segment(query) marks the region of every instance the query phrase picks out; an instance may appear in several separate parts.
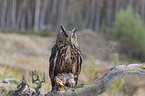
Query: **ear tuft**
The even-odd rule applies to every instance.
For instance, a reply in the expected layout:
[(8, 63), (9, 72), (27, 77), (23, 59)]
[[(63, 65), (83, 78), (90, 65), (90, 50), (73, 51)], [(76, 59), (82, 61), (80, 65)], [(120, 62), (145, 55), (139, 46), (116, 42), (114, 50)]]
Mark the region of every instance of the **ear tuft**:
[(77, 27), (72, 30), (74, 34), (78, 29), (78, 27)]
[(65, 32), (66, 31), (64, 27), (62, 26), (60, 26), (62, 31)]

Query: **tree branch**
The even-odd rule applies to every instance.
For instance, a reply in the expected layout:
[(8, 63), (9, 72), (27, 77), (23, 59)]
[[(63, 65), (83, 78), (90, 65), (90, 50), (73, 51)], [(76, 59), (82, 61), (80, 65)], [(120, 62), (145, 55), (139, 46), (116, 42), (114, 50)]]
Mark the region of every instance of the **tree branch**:
[(79, 88), (75, 88), (75, 91), (74, 88), (72, 92), (71, 90), (73, 89), (68, 90), (67, 92), (63, 92), (57, 91), (56, 90), (52, 92), (52, 91), (49, 92), (45, 95), (48, 96), (59, 96), (57, 95), (62, 96), (66, 95), (69, 96), (90, 96), (99, 95), (103, 93), (104, 91), (105, 93), (106, 88), (110, 85), (116, 80), (120, 77), (128, 74), (145, 74), (145, 65), (144, 63), (142, 64), (137, 64), (121, 65), (117, 66), (110, 69), (103, 77), (93, 81), (94, 82), (92, 82), (88, 84), (83, 86), (84, 87)]

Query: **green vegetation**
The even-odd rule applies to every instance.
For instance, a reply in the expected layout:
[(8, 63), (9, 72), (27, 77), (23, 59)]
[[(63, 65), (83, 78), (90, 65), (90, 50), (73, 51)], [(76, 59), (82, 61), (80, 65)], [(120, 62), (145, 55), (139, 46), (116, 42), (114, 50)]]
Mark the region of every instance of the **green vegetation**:
[(7, 78), (15, 78), (19, 80), (23, 79), (22, 78), (22, 73), (18, 72), (16, 68), (13, 69), (8, 67), (5, 65), (4, 67), (0, 66), (0, 70), (1, 68), (0, 73), (0, 80), (3, 80)]
[(116, 16), (115, 21), (113, 24), (113, 26), (111, 30), (111, 32), (113, 36), (114, 39), (120, 42), (120, 47), (125, 54), (126, 54), (130, 57), (132, 57), (136, 59), (144, 60), (145, 56), (145, 43), (144, 45), (145, 39), (145, 30), (143, 21), (141, 19), (138, 14), (134, 12), (131, 6), (128, 6), (126, 10), (120, 10)]
[(94, 61), (94, 57), (92, 55), (91, 57), (91, 62), (89, 66), (82, 66), (82, 69), (85, 74), (86, 75), (92, 80), (93, 80), (99, 76), (99, 72), (98, 74), (96, 69), (100, 66), (96, 65), (95, 65)]
[[(120, 92), (124, 85), (124, 80), (122, 76), (121, 78), (112, 83), (110, 87), (106, 89), (108, 90), (105, 92), (109, 95), (107, 96), (124, 96), (123, 92)], [(90, 59), (91, 62), (89, 66), (82, 66), (82, 69), (86, 76), (87, 76), (92, 80), (96, 79), (99, 75), (100, 77), (100, 75), (97, 71), (96, 69), (100, 66), (99, 65), (95, 65), (94, 61), (94, 57), (92, 55), (91, 57), (91, 61)], [(113, 57), (114, 67), (120, 64), (117, 62), (119, 61), (118, 58), (119, 58), (119, 54), (118, 53), (114, 53)], [(105, 96), (105, 94), (101, 95), (104, 96)]]
[[(6, 66), (0, 66), (0, 80), (3, 80), (7, 78), (15, 78), (19, 80), (20, 83), (22, 78), (22, 73), (17, 71), (16, 68), (13, 69), (5, 65)], [(17, 84), (19, 83), (17, 82), (12, 82), (14, 83), (11, 85), (5, 85), (7, 86), (1, 85), (0, 88), (0, 96), (6, 96), (6, 94), (7, 94), (9, 90), (12, 90), (17, 87), (13, 84)]]
[[(23, 74), (16, 69), (18, 68), (13, 68), (13, 69), (7, 66), (2, 67), (4, 66), (0, 66), (0, 70), (1, 68), (0, 73), (0, 80), (3, 80), (7, 78), (15, 78), (19, 80), (19, 84), (22, 80), (22, 76)], [(42, 87), (40, 90), (44, 93), (47, 93), (50, 89), (50, 84), (51, 86), (50, 82), (47, 77), (47, 74), (43, 74), (41, 70), (41, 73), (39, 70), (38, 74), (40, 78), (41, 81), (43, 79), (41, 78), (45, 75), (46, 76), (45, 80), (46, 78), (45, 85), (43, 82)], [(32, 75), (31, 77), (30, 72), (26, 71), (25, 76), (26, 74), (26, 79), (27, 79), (31, 88), (36, 88), (37, 85), (32, 83)], [(18, 85), (17, 82), (15, 87), (11, 88), (13, 86), (10, 85), (10, 88), (6, 89), (7, 91), (12, 90), (16, 90), (16, 87)]]
[[(44, 75), (45, 75), (45, 81), (46, 82), (42, 83), (42, 86), (40, 90), (42, 91), (40, 92), (47, 93), (49, 90), (50, 92), (51, 86), (50, 88), (51, 84), (51, 83), (48, 79), (47, 74), (45, 74), (41, 73), (43, 72), (38, 70), (37, 72), (39, 76), (39, 77), (41, 81)], [(32, 76), (28, 73), (30, 72), (26, 72), (26, 77), (28, 78), (29, 84), (31, 88), (36, 88), (37, 85), (33, 83), (32, 82)]]
[[(107, 88), (107, 93), (108, 93), (112, 96), (123, 96), (123, 93), (120, 92), (124, 85), (124, 80), (122, 76), (121, 78), (120, 78), (114, 82), (113, 82), (109, 88)], [(117, 67), (115, 66), (119, 65), (118, 60), (119, 54), (118, 53), (114, 53), (113, 59), (114, 63), (114, 67)]]

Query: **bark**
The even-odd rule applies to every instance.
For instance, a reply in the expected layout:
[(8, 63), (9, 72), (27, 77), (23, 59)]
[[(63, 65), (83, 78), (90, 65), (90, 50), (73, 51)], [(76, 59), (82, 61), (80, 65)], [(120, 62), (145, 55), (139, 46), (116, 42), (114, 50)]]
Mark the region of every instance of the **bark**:
[(23, 11), (25, 7), (25, 4), (23, 3), (18, 10), (17, 15), (17, 23), (16, 30), (19, 30), (20, 28), (21, 20)]
[[(107, 9), (106, 20), (106, 27), (110, 28), (111, 27), (112, 17), (112, 4), (113, 6), (112, 2), (113, 4), (112, 0), (106, 0), (108, 1), (107, 3), (107, 7), (106, 11)], [(109, 30), (106, 30), (107, 34), (109, 34)]]
[(46, 25), (50, 28), (46, 28), (49, 29), (49, 31), (52, 30), (52, 21), (51, 23), (52, 15), (52, 7), (53, 3), (52, 0), (48, 0), (48, 2), (49, 2), (47, 6), (48, 6), (46, 14), (46, 20), (45, 18)]
[(103, 77), (93, 81), (94, 82), (92, 82), (88, 84), (83, 86), (84, 87), (79, 88), (75, 88), (75, 91), (73, 88), (73, 91), (60, 92), (56, 91), (56, 90), (52, 92), (52, 91), (47, 93), (47, 94), (44, 95), (47, 96), (94, 96), (102, 94), (104, 91), (105, 93), (106, 88), (111, 85), (114, 81), (123, 76), (129, 74), (145, 74), (145, 65), (144, 63), (142, 64), (137, 64), (121, 65), (117, 66), (110, 69)]
[(46, 12), (49, 1), (47, 0), (45, 0), (44, 3), (44, 4), (41, 15), (40, 20), (40, 30), (45, 30), (46, 28), (45, 19), (46, 21)]
[(91, 16), (89, 17), (90, 19), (88, 27), (89, 29), (93, 29), (94, 22), (95, 18), (95, 7), (96, 3), (95, 5), (96, 1), (95, 3), (96, 0), (92, 0), (91, 3), (91, 7), (90, 12), (92, 13), (88, 14)]
[(105, 18), (102, 17), (102, 19), (101, 23), (102, 21), (100, 29), (100, 34), (103, 35), (104, 34), (105, 24), (106, 23)]
[(61, 0), (60, 4), (59, 5), (59, 9), (58, 13), (59, 11), (58, 16), (58, 24), (59, 26), (62, 25), (64, 26), (65, 24), (64, 20), (65, 21), (64, 15), (65, 17), (66, 4), (66, 0)]
[(25, 25), (26, 21), (25, 23), (26, 19), (25, 21), (26, 17), (26, 7), (25, 7), (22, 14), (21, 27), (21, 32), (25, 32)]
[(4, 0), (3, 3), (3, 5), (2, 10), (3, 8), (2, 12), (1, 21), (1, 26), (2, 30), (5, 30), (6, 17), (7, 4), (7, 0)]
[(120, 4), (119, 6), (119, 0), (115, 0), (115, 4), (114, 2), (115, 6), (115, 15), (116, 15), (119, 9)]
[(16, 10), (17, 0), (13, 0), (12, 5), (12, 29), (15, 30), (16, 22)]
[(32, 4), (32, 1), (28, 0), (26, 1), (27, 3), (27, 10), (26, 8), (27, 12), (26, 10), (27, 16), (27, 25), (28, 31), (31, 31), (32, 29), (32, 19), (33, 21), (32, 14), (32, 6), (31, 8)]
[(12, 10), (12, 6), (11, 2), (13, 1), (9, 0), (8, 1), (7, 13), (6, 18), (6, 29), (4, 30), (10, 30), (11, 28), (11, 20)]
[(35, 12), (34, 23), (34, 29), (35, 31), (39, 31), (39, 21), (40, 9), (40, 0), (36, 0)]
[(85, 19), (85, 28), (88, 28), (89, 22), (89, 18), (90, 14), (89, 16), (90, 12), (90, 6), (87, 11), (87, 13)]
[(57, 6), (58, 8), (57, 4), (58, 0), (53, 0), (52, 9), (51, 18), (50, 19), (50, 23), (52, 26), (52, 30), (54, 30), (55, 25), (56, 27), (57, 15)]
[(145, 21), (144, 19), (145, 17), (145, 12), (144, 7), (145, 9), (144, 5), (145, 7), (145, 0), (142, 0), (142, 4), (141, 13), (142, 20)]
[(103, 1), (99, 0), (98, 0), (97, 4), (98, 2), (96, 13), (96, 15), (95, 20), (96, 18), (95, 23), (95, 32), (98, 33), (99, 31), (100, 25), (100, 21), (101, 17), (100, 19), (101, 15), (102, 3), (102, 2)]

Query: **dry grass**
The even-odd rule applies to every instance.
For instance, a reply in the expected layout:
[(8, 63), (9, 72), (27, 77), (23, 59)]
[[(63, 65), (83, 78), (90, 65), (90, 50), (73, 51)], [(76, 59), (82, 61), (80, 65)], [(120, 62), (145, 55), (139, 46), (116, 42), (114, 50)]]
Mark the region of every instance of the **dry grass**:
[[(45, 93), (49, 91), (50, 89), (50, 82), (48, 74), (49, 70), (48, 69), (49, 62), (48, 64), (49, 57), (51, 50), (52, 47), (55, 43), (56, 36), (46, 37), (37, 36), (33, 35), (22, 35), (13, 33), (9, 34), (0, 33), (0, 46), (1, 44), (0, 51), (0, 65), (6, 66), (5, 65), (10, 66), (5, 69), (0, 68), (3, 70), (7, 70), (8, 73), (3, 76), (4, 77), (0, 76), (1, 80), (9, 76), (16, 78), (20, 80), (22, 79), (22, 74), (26, 74), (26, 76), (29, 81), (31, 87), (33, 88), (37, 85), (31, 83), (31, 70), (35, 70), (39, 73), (41, 80), (44, 74), (46, 78), (46, 82), (42, 85), (41, 91)], [(87, 67), (89, 67), (91, 63), (90, 64), (91, 58), (89, 57), (93, 56), (94, 58), (94, 66), (98, 65), (100, 67), (97, 67), (96, 71), (98, 71), (101, 75), (101, 76), (109, 69), (113, 66), (113, 54), (115, 51), (114, 49), (116, 45), (116, 43), (107, 41), (102, 37), (98, 36), (89, 30), (86, 30), (86, 31), (78, 33), (78, 42), (81, 47), (83, 51), (84, 58), (83, 65)], [(89, 77), (83, 70), (82, 71), (79, 78), (79, 82), (81, 83), (85, 83), (90, 82), (91, 79)], [(15, 77), (20, 71), (20, 75), (16, 76)], [(87, 72), (90, 69), (86, 69)], [(17, 69), (18, 72), (14, 71)]]

